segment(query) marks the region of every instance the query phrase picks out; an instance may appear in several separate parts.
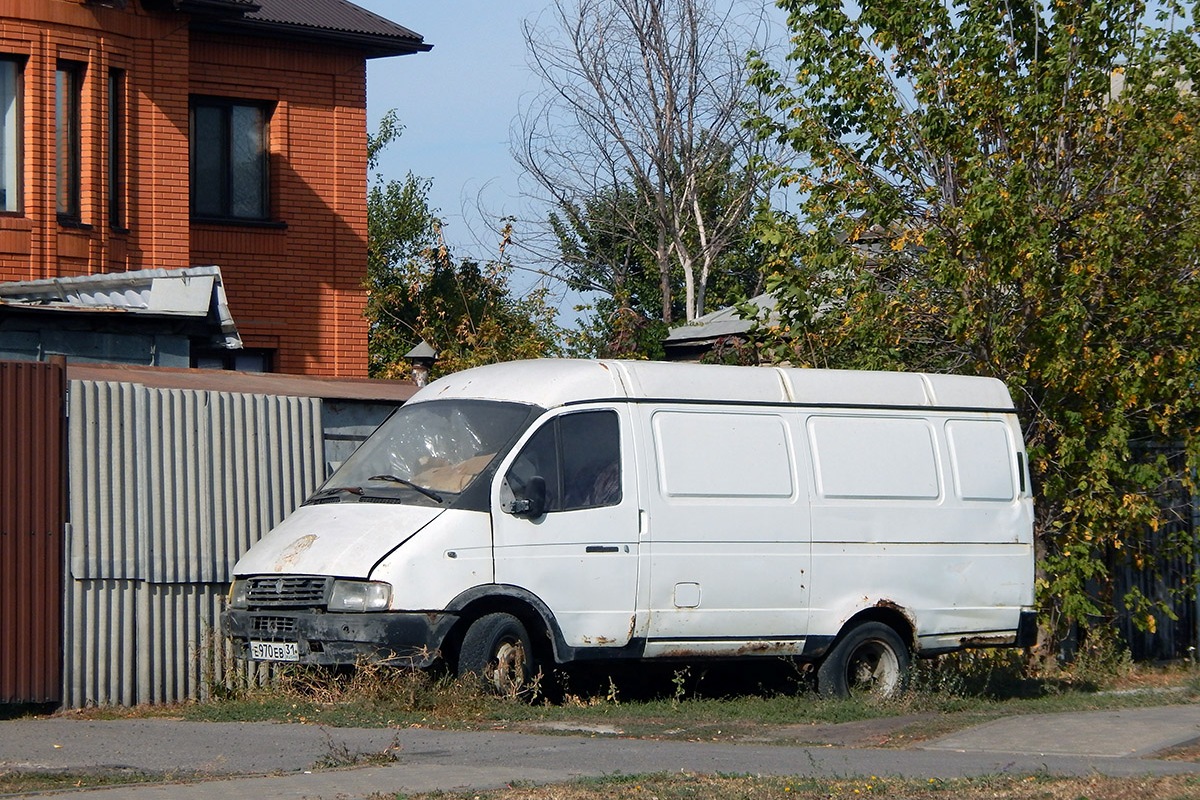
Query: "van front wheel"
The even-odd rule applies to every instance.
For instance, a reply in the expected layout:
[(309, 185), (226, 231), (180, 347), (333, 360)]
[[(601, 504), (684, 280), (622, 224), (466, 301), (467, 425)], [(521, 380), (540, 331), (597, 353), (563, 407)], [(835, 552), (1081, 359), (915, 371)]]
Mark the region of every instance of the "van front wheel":
[(869, 695), (882, 698), (895, 697), (903, 690), (910, 662), (909, 649), (893, 628), (880, 622), (865, 622), (853, 627), (835, 644), (818, 669), (818, 690), (822, 695), (843, 698), (858, 695)]
[(528, 685), (532, 674), (531, 647), (528, 635), (522, 623), (515, 617), (506, 613), (492, 613), (482, 617), (472, 623), (464, 636), (458, 660), (458, 673), (460, 677), (472, 674), (479, 675), (488, 687), (504, 696), (516, 696)]

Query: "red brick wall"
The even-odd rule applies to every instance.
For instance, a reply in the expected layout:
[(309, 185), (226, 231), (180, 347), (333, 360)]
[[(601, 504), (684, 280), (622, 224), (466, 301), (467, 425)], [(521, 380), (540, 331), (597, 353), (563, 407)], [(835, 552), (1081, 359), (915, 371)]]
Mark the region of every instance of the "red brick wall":
[(221, 265), (233, 314), (247, 347), (278, 347), (277, 369), (284, 372), (346, 376), (367, 375), (364, 277), (366, 261), (366, 174), (365, 63), (361, 57), (335, 52), (300, 51), (261, 40), (207, 41), (195, 34), (191, 50), (191, 92), (197, 94), (274, 102), (270, 125), (272, 218), (286, 224), (286, 230), (220, 225), (194, 225), (192, 233), (192, 263)]
[[(117, 271), (215, 264), (221, 266), (231, 309), (246, 346), (276, 350), (275, 368), (282, 372), (363, 378), (367, 373), (364, 277), (366, 270), (365, 64), (362, 57), (336, 48), (292, 47), (269, 40), (190, 33), (181, 14), (147, 14), (136, 1), (123, 10), (83, 5), (77, 0), (8, 0), (0, 17), (0, 53), (24, 57), (23, 213), (0, 215), (0, 282)], [(188, 103), (190, 93), (274, 102), (270, 127), (272, 219), (285, 224), (279, 227), (191, 224), (189, 213)], [(55, 212), (55, 166), (53, 145), (55, 66), (60, 58), (86, 63), (82, 110), (82, 227), (60, 225)], [(108, 72), (115, 67), (126, 73), (126, 223), (120, 230), (108, 220)]]
[[(0, 52), (26, 58), (23, 73), (23, 214), (0, 215), (0, 280), (24, 280), (151, 268), (189, 267), (189, 254), (181, 245), (188, 237), (187, 174), (187, 105), (188, 33), (178, 17), (145, 15), (133, 4), (126, 10), (82, 6), (72, 0), (30, 0), (13, 4), (15, 12), (0, 19)], [(56, 167), (53, 142), (55, 71), (59, 58), (86, 64), (82, 98), (81, 229), (59, 225), (55, 211)], [(126, 130), (127, 230), (113, 230), (108, 219), (108, 69), (120, 68), (127, 72)]]

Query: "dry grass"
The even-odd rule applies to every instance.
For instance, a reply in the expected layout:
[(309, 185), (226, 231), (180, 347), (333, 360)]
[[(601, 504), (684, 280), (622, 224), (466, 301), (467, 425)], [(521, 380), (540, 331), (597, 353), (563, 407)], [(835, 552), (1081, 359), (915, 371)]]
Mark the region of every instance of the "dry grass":
[(0, 771), (0, 796), (24, 796), (32, 792), (57, 792), (80, 789), (122, 786), (137, 784), (169, 784), (185, 780), (185, 776), (160, 774), (128, 769), (105, 769), (101, 770), (51, 772)]
[[(920, 662), (911, 691), (897, 700), (829, 700), (816, 696), (786, 663), (772, 668), (768, 662), (656, 671), (653, 665), (623, 672), (549, 677), (541, 685), (552, 697), (505, 698), (493, 695), (477, 681), (369, 664), (343, 671), (290, 668), (276, 674), (268, 686), (244, 686), (233, 695), (203, 703), (125, 708), (106, 707), (66, 713), (88, 718), (175, 717), (201, 721), (275, 721), (361, 727), (412, 726), (460, 729), (554, 730), (589, 729), (601, 725), (628, 737), (901, 747), (999, 717), (1018, 714), (1103, 710), (1197, 701), (1200, 691), (1196, 669), (1188, 665), (1119, 669), (1100, 663), (1049, 676), (1031, 675), (1014, 652), (993, 651)], [(1109, 679), (1097, 687), (1097, 677), (1107, 672)], [(862, 731), (842, 724), (858, 721)]]
[[(697, 800), (771, 800), (865, 800), (1038, 800), (1193, 800), (1200, 797), (1200, 779), (1193, 777), (1134, 778), (1049, 778), (1042, 776), (919, 781), (871, 778), (844, 780), (817, 780), (802, 778), (728, 777), (684, 774), (581, 781), (551, 786), (521, 786), (489, 791), (444, 792), (394, 796), (406, 800)], [(384, 800), (393, 796), (377, 796), (376, 800)]]

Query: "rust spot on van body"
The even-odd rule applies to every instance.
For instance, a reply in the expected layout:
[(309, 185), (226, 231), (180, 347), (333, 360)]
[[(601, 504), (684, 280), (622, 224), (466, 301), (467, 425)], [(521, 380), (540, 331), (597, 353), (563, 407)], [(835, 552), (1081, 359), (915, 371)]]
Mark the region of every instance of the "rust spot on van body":
[(745, 645), (739, 648), (736, 653), (738, 655), (764, 655), (790, 652), (793, 648), (792, 643), (778, 642), (754, 642)]
[(581, 643), (584, 645), (593, 645), (601, 646), (613, 643), (615, 640), (609, 637), (601, 635), (596, 637), (586, 636), (581, 636)]
[(275, 572), (282, 572), (292, 567), (298, 559), (318, 538), (316, 534), (308, 534), (297, 539), (288, 546), (280, 555), (275, 567)]
[(915, 630), (916, 625), (915, 620), (910, 612), (904, 607), (888, 599), (880, 599), (875, 603), (875, 607), (885, 609), (896, 612), (902, 615), (912, 628)]
[(965, 647), (990, 647), (1009, 646), (1015, 644), (1016, 639), (1015, 635), (986, 635), (980, 636), (963, 637), (960, 641), (960, 644)]
[(917, 627), (915, 619), (909, 610), (903, 606), (889, 599), (884, 598), (877, 601), (874, 605), (875, 608), (884, 609), (900, 614), (904, 619), (909, 627), (910, 635), (906, 636), (902, 631), (898, 631), (902, 637), (908, 639), (913, 651), (916, 652), (920, 650), (920, 642), (916, 634)]
[(679, 649), (665, 651), (658, 657), (669, 659), (694, 659), (701, 658), (707, 655), (711, 656), (711, 653), (708, 654), (683, 648)]

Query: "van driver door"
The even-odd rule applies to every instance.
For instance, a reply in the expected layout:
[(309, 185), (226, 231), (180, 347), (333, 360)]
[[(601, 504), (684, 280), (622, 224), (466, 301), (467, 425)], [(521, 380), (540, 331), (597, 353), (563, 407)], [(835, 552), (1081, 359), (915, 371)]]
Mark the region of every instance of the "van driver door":
[(492, 492), (495, 582), (527, 590), (548, 605), (569, 647), (616, 647), (628, 644), (632, 635), (639, 565), (639, 515), (631, 433), (623, 409), (608, 407), (572, 410), (544, 420), (513, 453), (499, 471)]

